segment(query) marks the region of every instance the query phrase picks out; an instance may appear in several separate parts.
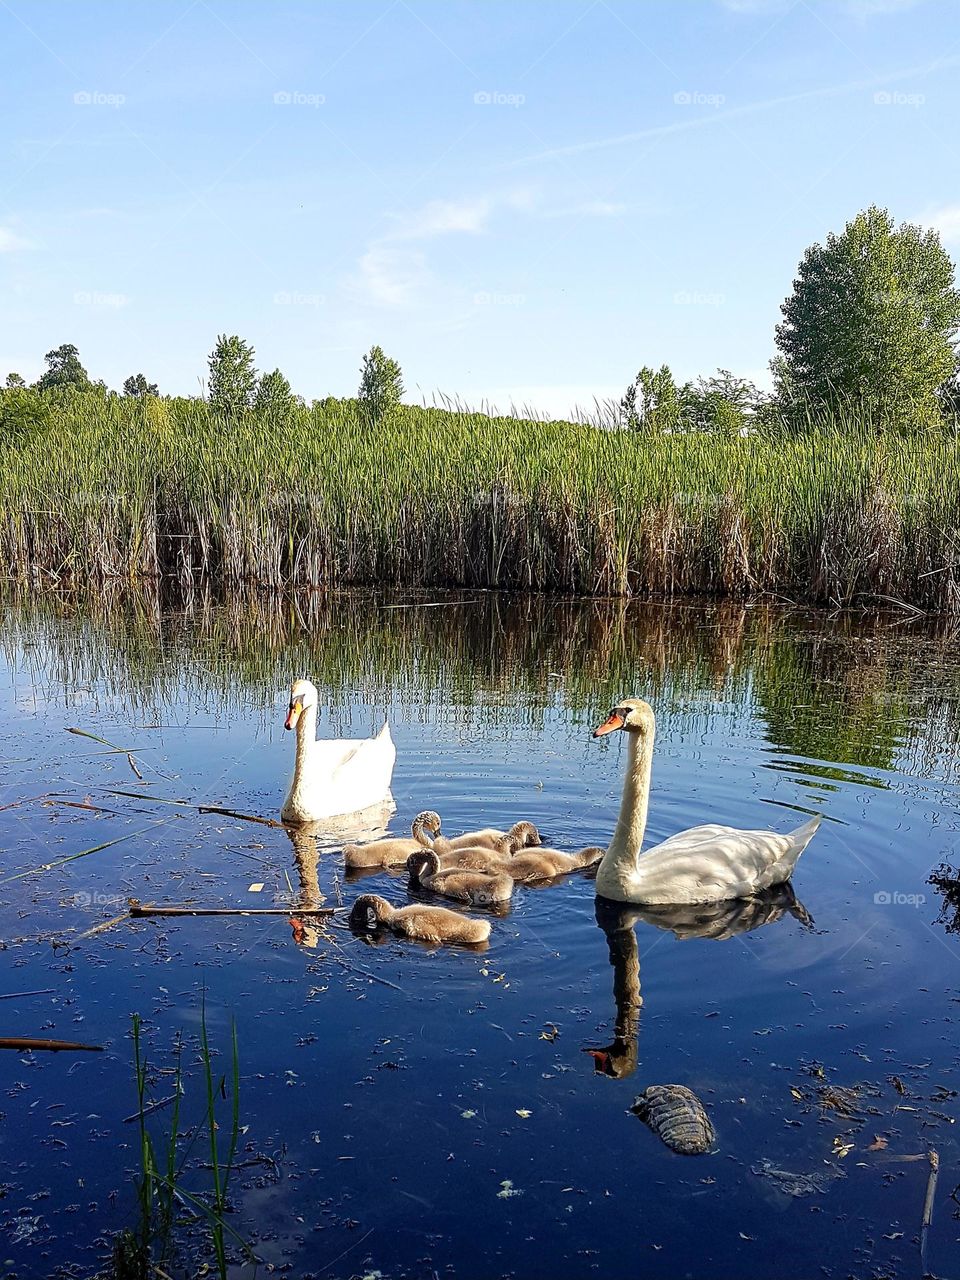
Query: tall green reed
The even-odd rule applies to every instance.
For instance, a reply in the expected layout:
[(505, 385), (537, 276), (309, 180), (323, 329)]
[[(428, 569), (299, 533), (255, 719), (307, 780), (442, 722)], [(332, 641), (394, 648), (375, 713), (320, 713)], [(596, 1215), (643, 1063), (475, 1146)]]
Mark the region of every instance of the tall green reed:
[(769, 592), (812, 603), (843, 605), (899, 601), (925, 610), (960, 611), (960, 445), (947, 432), (895, 432), (848, 413), (811, 420), (801, 432), (762, 428), (750, 435), (642, 435), (584, 423), (501, 418), (449, 408), (406, 406), (376, 427), (350, 401), (326, 402), (273, 419), (219, 420), (197, 399), (143, 402), (86, 395), (59, 406), (43, 433), (0, 452), (0, 549), (13, 576), (78, 581), (171, 576), (188, 585), (208, 581), (306, 587), (378, 582), (422, 586), (498, 587), (588, 595), (697, 594), (743, 597)]

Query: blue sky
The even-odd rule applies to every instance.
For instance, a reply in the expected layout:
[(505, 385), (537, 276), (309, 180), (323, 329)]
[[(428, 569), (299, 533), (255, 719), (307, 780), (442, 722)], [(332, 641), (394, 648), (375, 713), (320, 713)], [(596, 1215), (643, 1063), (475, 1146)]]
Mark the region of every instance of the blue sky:
[(115, 386), (138, 370), (169, 392), (197, 393), (217, 333), (238, 332), (254, 344), (260, 369), (281, 368), (305, 397), (354, 394), (363, 352), (376, 341), (401, 362), (410, 400), (444, 394), (559, 412), (619, 393), (641, 365), (667, 362), (682, 378), (723, 366), (762, 380), (773, 351), (773, 330), (803, 249), (874, 201), (898, 218), (937, 226), (955, 258), (960, 249), (960, 6), (951, 0), (379, 0), (248, 3), (238, 0), (156, 0), (149, 4), (0, 0), (0, 368), (35, 378), (50, 347), (74, 341), (89, 372)]

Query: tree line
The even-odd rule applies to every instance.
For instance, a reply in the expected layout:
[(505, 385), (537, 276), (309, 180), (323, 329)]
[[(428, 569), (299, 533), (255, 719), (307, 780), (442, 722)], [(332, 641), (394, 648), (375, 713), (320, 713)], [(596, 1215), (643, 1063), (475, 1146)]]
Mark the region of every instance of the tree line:
[[(957, 420), (960, 415), (960, 362), (955, 344), (960, 322), (960, 291), (955, 287), (954, 266), (936, 232), (906, 223), (897, 226), (887, 210), (872, 206), (851, 220), (842, 232), (806, 249), (774, 334), (778, 355), (771, 362), (774, 388), (769, 394), (727, 369), (679, 385), (668, 366), (641, 368), (614, 409), (615, 426), (647, 433), (705, 431), (740, 434), (767, 420), (794, 426), (822, 414), (850, 414), (883, 424), (927, 427)], [(253, 346), (237, 335), (222, 334), (209, 357), (206, 398), (214, 412), (227, 420), (252, 410), (276, 418), (303, 404), (279, 369), (258, 375)], [(31, 388), (17, 372), (6, 375), (6, 391), (0, 398), (0, 424), (6, 436), (45, 416), (43, 396), (61, 391), (110, 393), (104, 383), (91, 381), (73, 344), (64, 344), (45, 355), (47, 369)], [(375, 423), (396, 410), (404, 393), (401, 366), (375, 345), (363, 358), (357, 398), (366, 415)], [(139, 372), (124, 380), (123, 395), (140, 399), (159, 395), (158, 386)]]
[[(279, 368), (261, 375), (255, 368), (255, 351), (252, 345), (237, 335), (219, 335), (208, 362), (207, 400), (214, 412), (226, 418), (231, 418), (250, 410), (282, 416), (302, 403)], [(77, 346), (64, 344), (45, 355), (46, 370), (34, 384), (28, 385), (20, 374), (13, 372), (6, 375), (5, 390), (13, 395), (7, 397), (8, 407), (23, 399), (18, 393), (89, 393), (113, 394), (102, 381), (92, 381), (81, 361)], [(357, 397), (373, 420), (381, 419), (401, 402), (404, 391), (400, 366), (376, 345), (364, 356)], [(139, 399), (160, 395), (158, 386), (140, 372), (127, 378), (123, 385), (123, 396)]]

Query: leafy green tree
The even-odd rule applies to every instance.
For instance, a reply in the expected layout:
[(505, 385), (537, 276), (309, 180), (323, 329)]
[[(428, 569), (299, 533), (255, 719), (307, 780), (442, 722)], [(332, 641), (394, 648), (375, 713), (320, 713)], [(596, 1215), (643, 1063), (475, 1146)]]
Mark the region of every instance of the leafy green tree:
[(211, 408), (225, 416), (237, 416), (250, 407), (253, 402), (257, 384), (253, 347), (238, 336), (219, 335), (216, 345), (208, 360), (209, 372), (208, 397)]
[(123, 385), (124, 394), (129, 397), (141, 398), (148, 395), (159, 395), (158, 386), (148, 382), (144, 374), (138, 373), (127, 378)]
[(668, 365), (663, 365), (658, 371), (644, 365), (620, 402), (623, 425), (632, 430), (657, 434), (667, 431), (673, 431), (688, 425), (691, 407), (691, 384), (677, 385)]
[(275, 416), (286, 416), (296, 403), (290, 384), (278, 368), (262, 376), (257, 386), (254, 401), (254, 407), (258, 412)]
[(25, 388), (27, 384), (24, 378), (19, 373), (11, 372), (6, 375), (5, 385), (7, 389)]
[(824, 245), (815, 244), (806, 251), (791, 293), (782, 306), (783, 321), (776, 329), (776, 342), (783, 360), (773, 366), (782, 400), (814, 407), (862, 406), (882, 421), (930, 422), (939, 420), (937, 393), (957, 368), (952, 342), (960, 324), (960, 292), (955, 288), (953, 265), (936, 232), (908, 224), (897, 227), (887, 211), (873, 206), (849, 222), (841, 235), (829, 234)]
[(73, 344), (64, 344), (44, 355), (47, 368), (36, 385), (38, 389), (45, 391), (55, 389), (70, 387), (86, 390), (90, 388), (90, 381), (86, 371), (80, 362), (78, 350)]
[(718, 369), (716, 374), (708, 378), (700, 377), (690, 391), (691, 415), (698, 429), (728, 434), (738, 434), (750, 421), (760, 406), (763, 398), (756, 386), (748, 380), (740, 377), (728, 370)]
[(381, 348), (375, 344), (363, 358), (358, 396), (362, 409), (371, 421), (378, 422), (393, 412), (400, 403), (404, 391), (401, 368), (396, 361), (386, 356)]

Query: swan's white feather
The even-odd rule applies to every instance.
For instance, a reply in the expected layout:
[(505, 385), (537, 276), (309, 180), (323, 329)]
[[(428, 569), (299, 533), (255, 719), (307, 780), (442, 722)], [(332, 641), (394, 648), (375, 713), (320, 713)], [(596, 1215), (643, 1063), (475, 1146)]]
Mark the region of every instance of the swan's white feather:
[(389, 798), (396, 753), (389, 726), (386, 722), (380, 733), (371, 739), (316, 739), (307, 743), (303, 759), (299, 760), (281, 814), (285, 821), (313, 822), (365, 810)]
[(678, 833), (642, 854), (652, 769), (655, 722), (653, 710), (643, 699), (624, 699), (597, 733), (601, 737), (617, 728), (627, 731), (629, 744), (628, 762), (617, 828), (596, 875), (597, 894), (606, 899), (644, 905), (690, 905), (748, 898), (789, 880), (800, 855), (815, 833), (821, 821), (820, 814), (786, 835), (771, 831), (741, 830), (717, 824), (707, 824)]
[(748, 897), (788, 880), (799, 857), (819, 825), (819, 816), (786, 835), (764, 830), (748, 831), (710, 823), (675, 834), (637, 857), (633, 868), (602, 868), (608, 874), (597, 876), (597, 892), (608, 898), (653, 904), (694, 904)]

